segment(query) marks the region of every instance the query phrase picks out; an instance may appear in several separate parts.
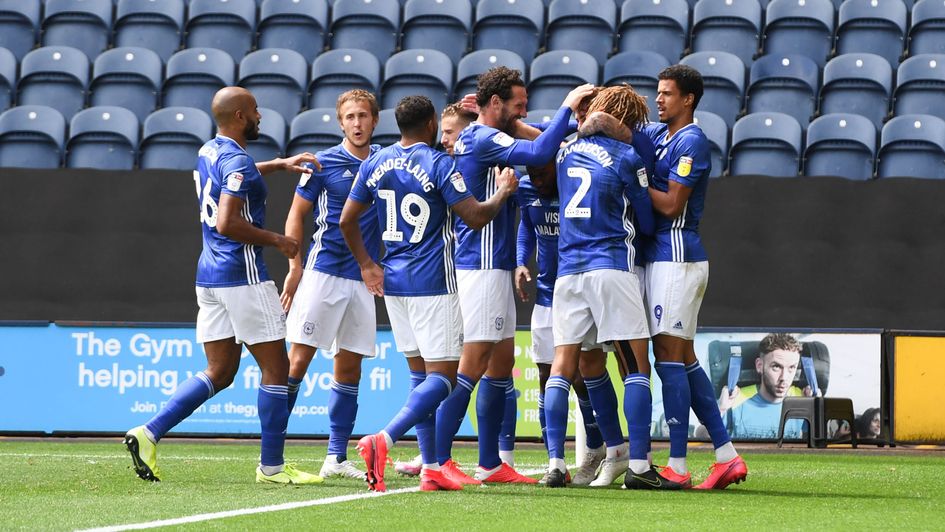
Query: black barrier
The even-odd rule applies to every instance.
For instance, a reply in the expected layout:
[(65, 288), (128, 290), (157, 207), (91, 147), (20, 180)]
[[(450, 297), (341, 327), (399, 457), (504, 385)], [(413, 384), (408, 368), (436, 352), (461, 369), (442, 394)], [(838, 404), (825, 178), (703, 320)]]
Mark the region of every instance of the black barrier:
[[(945, 228), (945, 181), (898, 179), (857, 182), (831, 178), (795, 178), (733, 177), (711, 182), (701, 231), (711, 260), (709, 287), (700, 317), (700, 325), (726, 327), (779, 327), (940, 329), (945, 320), (945, 245), (941, 244)], [(36, 170), (0, 169), (3, 205), (0, 211), (0, 237), (4, 251), (4, 274), (0, 283), (0, 320), (58, 320), (192, 322), (197, 314), (192, 283), (200, 242), (195, 185), (190, 173), (170, 171), (113, 172), (89, 170)], [(270, 193), (267, 208), (267, 228), (282, 231), (297, 177), (279, 173), (266, 177)], [(280, 288), (288, 262), (271, 248), (266, 254), (267, 267)], [(519, 324), (528, 324), (530, 304), (519, 304)], [(384, 305), (378, 304), (378, 322), (388, 323)]]

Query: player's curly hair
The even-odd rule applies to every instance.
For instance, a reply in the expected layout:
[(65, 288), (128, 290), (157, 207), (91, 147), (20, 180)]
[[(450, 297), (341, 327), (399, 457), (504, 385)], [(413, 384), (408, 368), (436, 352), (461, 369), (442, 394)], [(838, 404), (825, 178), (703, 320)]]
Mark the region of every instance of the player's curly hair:
[(374, 94), (362, 89), (351, 89), (339, 95), (336, 104), (337, 119), (341, 120), (341, 109), (344, 104), (349, 101), (354, 101), (359, 102), (363, 101), (368, 103), (373, 117), (378, 119), (379, 115), (379, 105)]
[(647, 105), (646, 98), (635, 92), (629, 84), (624, 83), (620, 85), (602, 88), (590, 103), (587, 111), (588, 115), (598, 111), (607, 113), (623, 123), (632, 131), (638, 129), (641, 125), (646, 123), (649, 110)]
[(489, 101), (493, 94), (497, 95), (503, 100), (509, 100), (512, 96), (512, 88), (516, 86), (526, 87), (525, 83), (521, 76), (521, 72), (504, 66), (497, 66), (479, 75), (477, 79), (477, 88), (476, 97), (477, 103), (480, 107), (484, 107)]
[(431, 101), (428, 97), (419, 95), (411, 95), (405, 97), (400, 100), (395, 109), (395, 117), (399, 130), (405, 134), (411, 134), (419, 132), (431, 120), (435, 120), (435, 112), (434, 107)]
[(468, 124), (478, 118), (476, 114), (466, 110), (463, 106), (461, 102), (455, 102), (448, 105), (443, 109), (442, 118), (455, 117)]
[(759, 344), (759, 354), (764, 355), (770, 353), (776, 350), (790, 351), (800, 353), (802, 350), (802, 345), (795, 337), (787, 333), (773, 333), (764, 337)]

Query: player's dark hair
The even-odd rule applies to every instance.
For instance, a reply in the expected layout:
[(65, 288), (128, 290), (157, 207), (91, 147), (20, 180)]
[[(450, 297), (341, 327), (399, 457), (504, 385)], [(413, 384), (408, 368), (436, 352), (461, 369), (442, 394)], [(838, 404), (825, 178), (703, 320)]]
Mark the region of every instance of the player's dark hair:
[(504, 66), (497, 66), (479, 75), (477, 81), (477, 89), (476, 96), (477, 104), (481, 107), (486, 106), (493, 95), (498, 95), (501, 100), (509, 100), (512, 96), (512, 90), (514, 86), (526, 87), (525, 83), (521, 76), (521, 72)]
[(398, 127), (403, 135), (409, 135), (423, 132), (423, 127), (431, 120), (435, 120), (435, 109), (430, 99), (425, 96), (415, 95), (411, 95), (401, 99), (395, 109), (395, 117)]
[(694, 96), (693, 105), (693, 111), (697, 108), (704, 91), (703, 79), (700, 72), (694, 68), (686, 65), (676, 64), (663, 69), (658, 75), (659, 80), (673, 80), (680, 91), (684, 95), (692, 94)]
[(787, 333), (773, 333), (764, 337), (759, 344), (759, 352), (762, 356), (777, 350), (791, 351), (800, 353), (802, 350), (802, 345), (795, 337)]

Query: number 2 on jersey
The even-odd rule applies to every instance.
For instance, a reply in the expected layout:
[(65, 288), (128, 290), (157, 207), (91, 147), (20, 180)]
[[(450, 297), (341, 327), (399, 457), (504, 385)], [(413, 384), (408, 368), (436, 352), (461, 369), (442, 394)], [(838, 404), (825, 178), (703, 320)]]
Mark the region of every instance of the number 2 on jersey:
[[(415, 228), (409, 239), (409, 243), (417, 243), (421, 241), (430, 217), (430, 208), (428, 203), (420, 196), (414, 193), (409, 193), (404, 197), (399, 209), (401, 216), (406, 223)], [(379, 198), (385, 200), (386, 226), (381, 238), (385, 241), (403, 241), (403, 232), (397, 230), (397, 201), (395, 191), (387, 189), (379, 189), (377, 193)], [(415, 205), (419, 210), (418, 214), (412, 213)]]
[(591, 209), (588, 207), (578, 207), (590, 188), (592, 175), (586, 168), (568, 167), (567, 172), (568, 177), (575, 178), (579, 178), (581, 181), (576, 192), (568, 203), (565, 208), (564, 214), (566, 218), (591, 218)]

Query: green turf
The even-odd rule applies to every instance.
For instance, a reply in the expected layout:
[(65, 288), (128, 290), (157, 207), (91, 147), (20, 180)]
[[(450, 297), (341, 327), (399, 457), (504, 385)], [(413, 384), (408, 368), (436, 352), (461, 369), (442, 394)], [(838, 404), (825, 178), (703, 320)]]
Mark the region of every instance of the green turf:
[[(289, 529), (449, 530), (460, 529), (527, 530), (627, 529), (645, 523), (645, 528), (687, 530), (720, 529), (945, 529), (945, 461), (940, 453), (920, 454), (853, 452), (774, 453), (766, 451), (743, 452), (750, 469), (749, 482), (718, 492), (653, 493), (608, 489), (573, 488), (553, 490), (537, 486), (495, 486), (467, 489), (460, 493), (408, 493), (328, 505), (202, 522), (180, 527), (194, 530), (211, 528), (284, 530)], [(255, 485), (253, 471), (259, 447), (250, 443), (180, 443), (169, 440), (160, 445), (159, 464), (165, 481), (156, 484), (137, 479), (120, 442), (19, 441), (0, 440), (0, 529), (60, 530), (127, 524), (365, 492), (364, 484), (351, 480), (333, 480), (321, 486), (290, 487)], [(289, 445), (286, 456), (305, 470), (317, 472), (324, 450), (324, 445)], [(539, 467), (545, 462), (543, 450), (534, 447), (517, 452), (517, 461), (526, 467)], [(711, 453), (699, 450), (689, 454), (697, 482), (712, 459)], [(418, 481), (397, 476), (390, 471), (388, 489), (416, 486)], [(475, 463), (475, 448), (460, 448), (455, 455), (463, 464)], [(394, 458), (410, 458), (416, 449), (410, 444), (394, 449)], [(657, 462), (665, 460), (666, 451), (656, 453)]]

